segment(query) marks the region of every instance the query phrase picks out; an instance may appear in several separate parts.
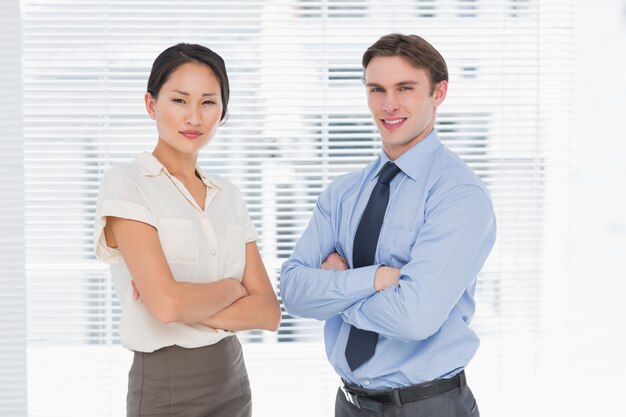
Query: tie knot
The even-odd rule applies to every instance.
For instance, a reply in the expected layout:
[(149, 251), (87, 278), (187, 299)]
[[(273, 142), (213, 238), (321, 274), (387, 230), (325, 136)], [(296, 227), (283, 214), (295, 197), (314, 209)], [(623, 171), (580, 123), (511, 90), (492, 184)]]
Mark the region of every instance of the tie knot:
[(388, 161), (383, 167), (380, 172), (378, 178), (378, 183), (389, 184), (393, 179), (400, 171), (400, 168), (392, 162)]

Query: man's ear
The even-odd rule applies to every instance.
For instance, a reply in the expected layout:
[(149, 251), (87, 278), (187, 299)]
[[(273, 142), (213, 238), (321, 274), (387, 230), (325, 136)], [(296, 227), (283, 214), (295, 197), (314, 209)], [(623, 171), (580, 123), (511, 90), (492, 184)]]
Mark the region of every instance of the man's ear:
[(443, 100), (444, 101), (447, 94), (448, 84), (448, 82), (444, 80), (436, 84), (434, 94), (433, 92), (433, 96), (435, 103), (435, 107), (437, 107), (442, 104)]
[(146, 92), (144, 96), (145, 104), (147, 112), (152, 119), (156, 121), (155, 106), (155, 100), (150, 92)]

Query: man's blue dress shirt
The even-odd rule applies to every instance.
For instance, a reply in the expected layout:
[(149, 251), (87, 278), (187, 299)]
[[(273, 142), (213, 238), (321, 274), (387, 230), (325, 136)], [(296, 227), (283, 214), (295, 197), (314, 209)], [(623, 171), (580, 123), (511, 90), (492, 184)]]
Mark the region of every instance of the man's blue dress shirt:
[[(319, 269), (320, 265), (331, 252), (338, 252), (352, 265), (353, 238), (381, 167), (390, 160), (384, 152), (373, 162), (360, 171), (337, 177), (319, 197), (310, 222), (289, 260), (284, 263), (281, 274), (281, 297), (289, 314), (326, 321), (324, 326), (326, 353), (337, 373), (347, 381), (369, 389), (387, 389), (412, 385), (456, 374), (466, 366), (478, 348), (479, 339), (469, 325), (475, 310), (474, 290), (477, 276), (495, 242), (496, 226), (492, 204), (486, 187), (461, 159), (441, 143), (435, 130), (425, 138), (394, 161), (402, 171), (391, 182), (390, 199), (379, 239), (375, 265), (341, 271)], [(375, 355), (352, 373), (346, 362), (345, 350), (351, 325), (379, 333)], [(380, 264), (402, 269), (399, 284), (377, 293), (373, 286), (375, 273)]]

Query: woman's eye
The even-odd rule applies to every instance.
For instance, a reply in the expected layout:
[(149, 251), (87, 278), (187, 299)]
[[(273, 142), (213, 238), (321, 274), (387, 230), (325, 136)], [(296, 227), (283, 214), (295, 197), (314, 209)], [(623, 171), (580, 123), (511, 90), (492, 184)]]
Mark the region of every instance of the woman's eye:
[(172, 100), (173, 102), (178, 103), (184, 103), (184, 100), (182, 99), (176, 98)]
[(371, 87), (370, 92), (375, 93), (384, 91), (380, 88), (372, 88)]
[(204, 105), (205, 104), (211, 105), (216, 103), (213, 101), (208, 100), (206, 102), (205, 100), (202, 104)]

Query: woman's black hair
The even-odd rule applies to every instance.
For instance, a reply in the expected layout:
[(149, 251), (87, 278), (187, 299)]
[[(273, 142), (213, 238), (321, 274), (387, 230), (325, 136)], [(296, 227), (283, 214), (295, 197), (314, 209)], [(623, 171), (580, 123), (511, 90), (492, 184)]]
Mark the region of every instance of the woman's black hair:
[(208, 48), (198, 44), (179, 43), (163, 51), (154, 61), (148, 81), (147, 86), (147, 91), (156, 99), (163, 85), (177, 68), (184, 64), (192, 62), (197, 62), (207, 65), (213, 72), (219, 81), (223, 108), (220, 121), (223, 121), (227, 111), (230, 90), (228, 77), (223, 59), (216, 53)]

